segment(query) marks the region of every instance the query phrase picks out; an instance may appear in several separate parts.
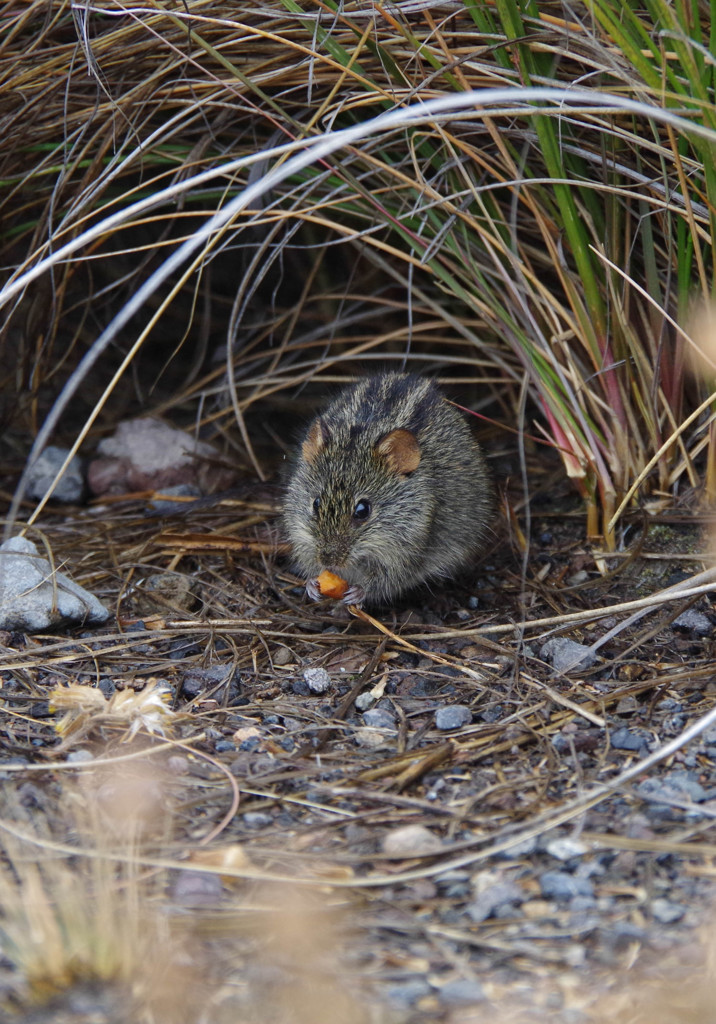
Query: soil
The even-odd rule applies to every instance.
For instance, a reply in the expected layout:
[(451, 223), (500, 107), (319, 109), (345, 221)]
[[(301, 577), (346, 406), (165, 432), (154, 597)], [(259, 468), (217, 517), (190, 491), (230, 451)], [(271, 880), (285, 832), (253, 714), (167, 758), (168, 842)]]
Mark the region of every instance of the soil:
[[(152, 897), (169, 916), (191, 922), (191, 961), (205, 984), (202, 1020), (482, 1021), (490, 1019), (580, 1021), (708, 1019), (709, 922), (716, 837), (716, 724), (683, 744), (677, 737), (716, 707), (712, 595), (660, 604), (597, 648), (593, 665), (557, 672), (541, 649), (547, 640), (561, 636), (589, 648), (632, 614), (615, 607), (687, 578), (708, 563), (701, 526), (693, 512), (636, 514), (622, 534), (623, 550), (607, 555), (584, 541), (582, 511), (573, 501), (532, 506), (531, 546), (526, 554), (505, 534), (474, 573), (359, 620), (335, 602), (308, 603), (277, 544), (269, 492), (255, 492), (250, 499), (226, 498), (161, 518), (137, 500), (54, 514), (42, 525), (58, 562), (117, 613), (117, 626), (45, 636), (3, 635), (0, 659), (4, 823), (15, 822), (36, 857), (49, 841), (70, 846), (81, 876), (87, 849), (98, 845), (96, 828), (79, 825), (65, 798), (97, 758), (116, 758), (126, 782), (130, 756), (142, 752), (164, 809), (164, 833), (143, 838), (139, 856), (154, 879)], [(2, 980), (10, 1020), (85, 1020), (74, 1006), (81, 969), (44, 1007), (24, 954), (11, 949), (6, 934)], [(139, 698), (152, 687), (165, 688), (165, 712), (153, 719), (150, 705), (133, 721), (109, 703), (121, 692)], [(100, 688), (108, 709), (55, 710), (57, 689)], [(121, 1011), (90, 1000), (92, 1020), (110, 1020)], [(325, 1007), (340, 997), (341, 1013)], [(697, 1013), (708, 991), (706, 1017)]]

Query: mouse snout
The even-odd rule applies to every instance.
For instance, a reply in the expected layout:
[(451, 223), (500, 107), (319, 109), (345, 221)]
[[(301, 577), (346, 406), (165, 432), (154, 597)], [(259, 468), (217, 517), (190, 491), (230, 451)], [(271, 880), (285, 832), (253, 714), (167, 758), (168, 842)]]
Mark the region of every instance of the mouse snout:
[(348, 554), (348, 547), (343, 545), (333, 544), (333, 545), (321, 548), (318, 552), (318, 557), (322, 566), (329, 571), (334, 571), (339, 572), (345, 565)]

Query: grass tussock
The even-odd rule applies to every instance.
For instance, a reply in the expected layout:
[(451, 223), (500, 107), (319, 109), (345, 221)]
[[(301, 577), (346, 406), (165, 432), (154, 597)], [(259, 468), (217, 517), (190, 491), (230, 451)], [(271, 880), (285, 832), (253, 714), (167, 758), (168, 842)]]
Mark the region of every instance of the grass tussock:
[[(138, 9), (112, 1), (88, 7), (38, 2), (5, 7), (6, 29), (0, 64), (8, 95), (23, 99), (2, 114), (1, 184), (3, 289), (2, 352), (16, 364), (18, 382), (4, 396), (8, 416), (35, 431), (71, 369), (81, 368), (47, 426), (47, 435), (62, 421), (82, 438), (96, 421), (107, 422), (139, 396), (143, 404), (201, 402), (205, 424), (225, 435), (239, 419), (245, 456), (262, 472), (245, 419), (256, 403), (272, 400), (319, 373), (326, 383), (372, 363), (401, 362), (477, 385), (492, 418), (541, 437), (558, 451), (565, 471), (587, 501), (589, 533), (616, 542), (607, 525), (633, 481), (664, 498), (683, 485), (712, 479), (708, 386), (684, 373), (690, 341), (683, 328), (693, 297), (706, 298), (712, 287), (714, 88), (710, 9), (651, 2), (638, 9), (600, 0), (569, 11), (560, 4), (396, 4), (388, 10), (357, 4), (300, 7), (289, 0), (273, 0), (258, 7), (200, 2), (173, 11), (153, 1)], [(519, 401), (523, 384), (533, 400), (526, 418)], [(58, 415), (76, 393), (71, 417)], [(441, 107), (416, 119), (425, 103)]]

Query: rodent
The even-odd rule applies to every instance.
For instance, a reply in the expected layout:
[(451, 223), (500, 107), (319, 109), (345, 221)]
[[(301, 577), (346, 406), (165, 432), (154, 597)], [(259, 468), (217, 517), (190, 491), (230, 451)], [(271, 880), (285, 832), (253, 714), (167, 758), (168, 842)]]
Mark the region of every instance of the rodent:
[(450, 576), (470, 563), (484, 545), (494, 511), (493, 486), (483, 455), (463, 415), (451, 406), (432, 380), (413, 374), (386, 372), (358, 379), (335, 398), (309, 426), (298, 450), (285, 493), (282, 516), (297, 568), (307, 577), (306, 592), (312, 600), (321, 597), (316, 577), (326, 569), (342, 577), (350, 584), (342, 602), (357, 605), (387, 602), (424, 581)]

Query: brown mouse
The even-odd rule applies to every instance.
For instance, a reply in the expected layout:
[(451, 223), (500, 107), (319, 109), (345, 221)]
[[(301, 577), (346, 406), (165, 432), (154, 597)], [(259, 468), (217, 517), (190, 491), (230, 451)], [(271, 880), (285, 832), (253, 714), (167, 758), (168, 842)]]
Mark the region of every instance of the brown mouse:
[(494, 511), (493, 489), (482, 452), (463, 415), (450, 405), (433, 381), (417, 375), (387, 372), (359, 379), (343, 391), (309, 426), (298, 452), (283, 502), (283, 522), (298, 569), (307, 576), (306, 594), (315, 601), (322, 597), (317, 577), (327, 569), (349, 583), (342, 602), (357, 605), (384, 602), (425, 581), (449, 576), (466, 567), (484, 546)]

